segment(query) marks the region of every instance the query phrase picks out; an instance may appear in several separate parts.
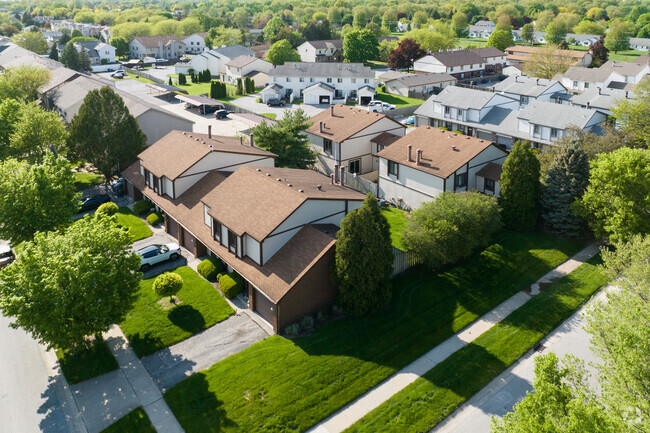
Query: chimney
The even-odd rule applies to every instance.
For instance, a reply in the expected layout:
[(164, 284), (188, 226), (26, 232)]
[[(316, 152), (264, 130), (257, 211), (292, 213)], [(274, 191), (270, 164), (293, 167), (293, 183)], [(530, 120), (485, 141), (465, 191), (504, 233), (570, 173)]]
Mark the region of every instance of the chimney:
[(208, 125), (208, 138), (210, 138), (211, 140), (212, 136), (211, 132), (212, 126), (213, 125)]
[(240, 136), (240, 145), (243, 145), (243, 136)]
[(322, 133), (323, 131), (323, 122), (321, 121), (319, 121), (319, 132)]
[(601, 95), (601, 89), (602, 88), (598, 87), (598, 95)]
[(589, 110), (590, 107), (590, 103), (591, 102), (587, 101), (586, 106)]
[(330, 113), (331, 117), (334, 117), (334, 106), (332, 105), (330, 105)]
[(628, 99), (629, 98), (627, 89), (625, 92), (625, 98)]
[(334, 181), (335, 183), (339, 183), (339, 166), (338, 164), (334, 164)]
[(346, 167), (342, 166), (340, 168), (340, 182), (338, 183), (343, 184), (344, 182), (344, 178), (345, 168)]
[(335, 176), (333, 172), (330, 176), (331, 178), (331, 184), (334, 184), (335, 182)]
[(453, 145), (451, 147), (453, 151), (456, 151), (456, 147), (457, 146)]
[(408, 145), (408, 149), (407, 162), (411, 162), (412, 158), (411, 160), (412, 150), (412, 145)]
[(539, 85), (539, 78), (537, 78), (536, 81), (536, 85)]
[(254, 135), (255, 134), (251, 133), (249, 135), (249, 143), (251, 147), (254, 147)]
[(420, 165), (421, 159), (422, 150), (421, 149), (417, 149), (416, 154), (417, 152), (417, 162), (416, 160), (417, 165)]

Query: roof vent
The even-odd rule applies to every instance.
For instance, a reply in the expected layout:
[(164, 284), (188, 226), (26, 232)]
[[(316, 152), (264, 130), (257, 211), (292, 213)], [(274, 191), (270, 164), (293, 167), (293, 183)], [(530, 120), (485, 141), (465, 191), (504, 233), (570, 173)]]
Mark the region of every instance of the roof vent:
[(468, 136), (464, 137), (468, 140), (470, 139), (470, 136)]
[(196, 140), (198, 143), (199, 139), (200, 138), (195, 138), (195, 142)]
[(302, 193), (305, 191), (301, 189), (297, 190), (301, 193)]
[(270, 173), (266, 173), (266, 176), (270, 176)]
[(277, 181), (282, 181), (282, 179), (280, 178), (276, 178)]
[(256, 169), (257, 172), (261, 172), (261, 169), (259, 168)]
[(481, 143), (485, 141), (481, 139), (478, 141), (481, 142)]
[(453, 145), (451, 147), (453, 151), (456, 151), (456, 147), (457, 146)]
[(192, 137), (191, 133), (190, 135), (188, 135), (189, 138), (193, 138)]
[(292, 187), (292, 184), (290, 183), (287, 184), (288, 187)]
[(185, 132), (183, 132), (183, 135), (187, 135), (187, 133)]
[(319, 191), (322, 190), (322, 185), (317, 185), (317, 187), (316, 187)]

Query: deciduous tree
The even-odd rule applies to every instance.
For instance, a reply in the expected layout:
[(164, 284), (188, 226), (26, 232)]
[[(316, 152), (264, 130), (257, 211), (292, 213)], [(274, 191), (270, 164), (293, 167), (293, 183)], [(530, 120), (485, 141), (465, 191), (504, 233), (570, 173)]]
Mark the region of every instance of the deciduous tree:
[(401, 40), (396, 48), (390, 52), (387, 63), (389, 67), (400, 69), (412, 67), (414, 61), (425, 55), (426, 53), (415, 40), (409, 38), (405, 38)]
[(615, 53), (619, 51), (627, 50), (629, 47), (629, 38), (633, 30), (633, 26), (627, 22), (619, 19), (615, 19), (609, 22), (609, 30), (606, 35), (604, 43), (607, 48)]
[(22, 106), (20, 114), (20, 119), (14, 124), (12, 133), (9, 138), (11, 150), (11, 154), (21, 158), (25, 158), (32, 162), (36, 161), (40, 161), (47, 152), (52, 151), (61, 154), (66, 153), (66, 142), (68, 135), (65, 126), (60, 117), (56, 112), (44, 110), (39, 106), (34, 103), (29, 103)]
[(269, 20), (263, 30), (263, 35), (266, 40), (272, 40), (281, 28), (285, 27), (285, 24), (281, 17), (275, 16)]
[(523, 26), (522, 25), (521, 34), (521, 39), (526, 41), (531, 42), (533, 41), (534, 31), (534, 27), (532, 23), (528, 23)]
[(23, 31), (12, 38), (13, 42), (22, 47), (37, 54), (46, 54), (48, 49), (48, 45), (46, 40), (43, 34), (38, 30), (33, 31)]
[(352, 30), (343, 37), (343, 52), (346, 62), (361, 63), (365, 63), (371, 60), (378, 58), (379, 54), (377, 37), (370, 30)]
[(340, 229), (337, 234), (335, 261), (332, 274), (332, 280), (337, 285), (339, 292), (339, 301), (346, 311), (355, 315), (362, 315), (383, 310), (390, 301), (391, 295), (390, 280), (393, 268), (393, 252), (391, 242), (389, 224), (379, 209), (376, 199), (372, 194), (368, 193), (361, 207), (357, 210), (349, 213), (343, 218)]
[(599, 40), (590, 47), (590, 51), (593, 58), (591, 66), (596, 67), (600, 66), (608, 61), (609, 49), (604, 45), (604, 41), (605, 37), (601, 36)]
[(282, 65), (286, 62), (300, 62), (300, 56), (296, 50), (292, 46), (288, 40), (284, 39), (274, 43), (270, 48), (266, 56), (266, 60), (275, 65)]
[(504, 163), (500, 182), (501, 188), (498, 202), (501, 208), (501, 216), (506, 228), (513, 230), (530, 230), (534, 228), (537, 219), (539, 207), (538, 203), (541, 195), (540, 176), (540, 165), (528, 142), (517, 142), (513, 147), (512, 151)]
[(111, 38), (110, 43), (112, 46), (116, 48), (116, 56), (120, 57), (129, 55), (129, 48), (128, 43), (126, 39), (118, 36), (119, 37), (115, 37)]
[(650, 84), (646, 79), (636, 86), (634, 92), (637, 99), (621, 99), (612, 109), (613, 113), (622, 129), (633, 137), (636, 146), (650, 147), (650, 128), (647, 126), (650, 125)]
[(146, 137), (124, 103), (121, 97), (112, 90), (108, 85), (97, 90), (92, 90), (87, 93), (77, 115), (73, 118), (69, 128), (70, 132), (69, 144), (70, 152), (74, 157), (91, 163), (106, 179), (110, 179), (115, 170), (120, 171), (126, 168), (129, 163), (133, 162), (146, 145)]
[(286, 110), (282, 119), (278, 120), (274, 126), (270, 126), (263, 122), (253, 129), (256, 145), (278, 155), (276, 162), (279, 167), (305, 168), (314, 163), (316, 158), (316, 153), (311, 150), (309, 142), (304, 132), (311, 124), (310, 117), (301, 109), (296, 110)]
[(130, 238), (127, 232), (118, 227), (113, 217), (88, 215), (64, 230), (37, 233), (33, 242), (25, 243), (15, 262), (0, 273), (0, 306), (4, 315), (17, 318), (11, 326), (25, 329), (37, 340), (50, 348), (71, 349), (82, 347), (87, 336), (107, 331), (112, 324), (122, 321), (134, 302), (141, 276), (139, 272), (140, 258), (132, 251)]
[(562, 74), (574, 63), (574, 59), (569, 56), (556, 45), (548, 44), (547, 45), (538, 47), (531, 55), (531, 60), (525, 63), (524, 67), (524, 71), (527, 75), (542, 78), (551, 79), (557, 74)]
[(499, 50), (504, 51), (508, 47), (514, 45), (513, 37), (510, 31), (499, 30), (495, 30), (488, 38), (486, 45), (488, 46), (497, 48)]
[(38, 88), (48, 83), (51, 79), (51, 74), (49, 70), (44, 67), (24, 65), (22, 66), (5, 68), (2, 75), (0, 73), (0, 100), (11, 99), (19, 101), (34, 101), (38, 95)]

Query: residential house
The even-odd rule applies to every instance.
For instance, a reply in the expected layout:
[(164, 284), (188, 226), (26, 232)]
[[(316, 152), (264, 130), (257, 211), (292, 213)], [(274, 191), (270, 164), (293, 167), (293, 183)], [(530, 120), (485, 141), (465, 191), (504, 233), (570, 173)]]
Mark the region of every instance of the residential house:
[(413, 209), (417, 208), (424, 202), (430, 201), (438, 195), (446, 191), (459, 192), (475, 189), (498, 197), (499, 191), (500, 169), (493, 165), (501, 166), (507, 157), (507, 152), (500, 148), (490, 141), (442, 130), (428, 126), (420, 126), (378, 153), (379, 165), (378, 193), (380, 197), (401, 207)]
[(553, 78), (560, 80), (567, 89), (575, 93), (583, 92), (591, 88), (605, 88), (609, 87), (618, 88), (624, 88), (629, 84), (636, 85), (650, 74), (650, 66), (647, 61), (637, 59), (636, 61), (632, 62), (609, 61), (597, 68), (570, 67), (565, 73)]
[(201, 32), (199, 33), (195, 33), (184, 37), (182, 40), (185, 45), (186, 53), (193, 54), (199, 54), (211, 48), (206, 46), (204, 38), (208, 35), (208, 32)]
[(547, 146), (560, 139), (571, 125), (585, 131), (601, 133), (600, 127), (607, 117), (597, 111), (540, 100), (531, 100), (524, 108), (520, 107), (520, 99), (514, 99), (508, 96), (483, 90), (462, 88), (453, 85), (444, 89), (441, 93), (430, 98), (415, 111), (417, 126), (424, 125), (441, 127), (485, 140), (492, 141), (505, 148), (511, 148), (515, 141), (527, 140), (537, 147)]
[(268, 73), (273, 66), (272, 64), (255, 56), (242, 55), (226, 63), (226, 69), (225, 82), (236, 85), (238, 79), (244, 79), (248, 77), (252, 78), (255, 82), (255, 88), (264, 88), (268, 82)]
[(414, 71), (418, 73), (428, 72), (429, 73), (446, 73), (460, 79), (479, 77), (492, 73), (499, 73), (506, 63), (504, 58), (505, 54), (498, 50), (492, 47), (478, 49), (470, 49), (443, 51), (428, 54), (414, 62)]
[(226, 64), (237, 57), (246, 56), (255, 57), (255, 52), (248, 48), (241, 45), (232, 46), (217, 48), (209, 50), (195, 56), (187, 63), (179, 63), (175, 64), (175, 73), (187, 73), (191, 69), (197, 71), (210, 70), (212, 76), (219, 77), (220, 80), (225, 81), (227, 69)]
[(92, 65), (107, 64), (116, 63), (116, 48), (111, 45), (98, 41), (86, 41), (74, 43), (75, 48), (80, 52), (82, 48), (87, 51)]
[(647, 52), (650, 51), (650, 38), (629, 38), (629, 45), (631, 50), (643, 51)]
[(385, 72), (383, 72), (377, 76), (377, 79), (378, 83), (382, 85), (391, 80), (412, 75), (411, 73), (393, 70), (389, 70)]
[(526, 76), (523, 70), (523, 66), (519, 64), (515, 65), (508, 65), (503, 68), (502, 73), (504, 75), (509, 77), (514, 76)]
[(262, 90), (261, 95), (264, 103), (271, 98), (302, 98), (306, 104), (332, 104), (336, 100), (355, 100), (362, 104), (366, 104), (375, 98), (375, 76), (370, 67), (365, 66), (361, 63), (321, 63), (299, 62), (288, 62), (283, 65), (273, 67), (269, 72), (269, 86)]
[(506, 54), (502, 51), (498, 50), (497, 48), (491, 47), (483, 47), (481, 48), (466, 49), (469, 51), (475, 53), (481, 57), (484, 61), (485, 69), (486, 73), (491, 74), (501, 74), (503, 69), (507, 65)]
[(179, 59), (186, 50), (184, 42), (175, 35), (160, 35), (158, 36), (141, 36), (135, 37), (129, 41), (129, 57), (135, 59), (144, 59), (145, 57), (160, 58), (169, 60)]
[(392, 94), (409, 97), (410, 93), (431, 94), (437, 92), (450, 85), (454, 85), (458, 79), (446, 73), (422, 73), (420, 74), (410, 74), (389, 80), (385, 82), (385, 92)]
[(487, 39), (491, 35), (495, 28), (495, 23), (491, 21), (485, 20), (481, 20), (483, 21), (478, 21), (474, 24), (468, 27), (468, 38), (483, 38)]
[(601, 35), (586, 34), (579, 34), (567, 33), (565, 39), (569, 44), (578, 45), (588, 47), (594, 44), (600, 40)]
[(522, 107), (534, 100), (538, 100), (551, 101), (555, 93), (562, 92), (566, 92), (567, 89), (559, 82), (555, 80), (544, 79), (531, 77), (511, 76), (491, 87), (494, 92), (519, 100)]
[[(507, 48), (505, 51), (508, 64), (521, 64), (532, 60), (535, 53), (537, 53), (544, 48), (529, 46), (520, 46), (516, 45)], [(592, 54), (588, 51), (562, 50), (556, 50), (555, 52), (557, 56), (571, 58), (575, 66), (589, 67), (591, 65), (593, 58)]]
[(608, 116), (613, 116), (612, 108), (621, 100), (636, 100), (636, 95), (632, 90), (628, 90), (607, 88), (591, 88), (579, 94), (571, 96), (570, 101), (569, 101), (571, 105), (599, 111), (600, 112)]
[[(318, 153), (318, 161), (322, 170), (328, 174), (339, 173), (339, 167), (351, 174), (363, 174), (376, 171), (378, 167), (377, 152), (393, 138), (398, 139), (405, 134), (405, 126), (382, 113), (374, 113), (354, 107), (336, 104), (318, 114), (312, 118), (312, 126), (307, 129), (306, 133), (312, 148)], [(377, 137), (381, 136), (378, 142)]]
[(123, 173), (129, 194), (138, 199), (138, 191), (164, 213), (166, 230), (197, 257), (207, 255), (215, 256), (243, 277), (250, 308), (271, 324), (276, 332), (308, 315), (330, 306), (335, 301), (336, 289), (329, 277), (339, 223), (347, 213), (360, 207), (364, 198), (362, 194), (338, 184), (332, 183), (331, 179), (314, 171), (272, 167), (275, 155), (230, 137), (214, 137), (209, 134), (180, 135), (176, 132), (168, 135), (141, 154), (140, 159)]
[(50, 43), (56, 43), (62, 36), (62, 32), (60, 31), (56, 31), (41, 29), (43, 30), (41, 30), (46, 40)]
[(343, 43), (342, 39), (337, 39), (335, 40), (329, 40), (307, 41), (297, 47), (297, 50), (302, 62), (343, 62), (343, 52), (342, 54)]
[[(546, 32), (540, 31), (534, 31), (531, 40), (526, 40), (525, 42), (529, 42), (532, 40), (533, 42), (541, 44), (545, 44), (546, 42), (545, 35), (546, 37)], [(520, 30), (512, 30), (513, 40), (516, 42), (523, 41), (522, 36), (521, 37), (522, 31)]]
[(50, 29), (53, 31), (59, 31), (64, 28), (68, 28), (71, 32), (75, 30), (79, 30), (82, 34), (83, 37), (100, 37), (102, 30), (107, 27), (98, 24), (80, 23), (73, 22), (72, 20), (52, 20)]
[(248, 48), (253, 51), (254, 51), (256, 57), (263, 59), (265, 59), (266, 55), (266, 54), (270, 49), (271, 45), (272, 44), (268, 43), (267, 44), (263, 44), (251, 46)]

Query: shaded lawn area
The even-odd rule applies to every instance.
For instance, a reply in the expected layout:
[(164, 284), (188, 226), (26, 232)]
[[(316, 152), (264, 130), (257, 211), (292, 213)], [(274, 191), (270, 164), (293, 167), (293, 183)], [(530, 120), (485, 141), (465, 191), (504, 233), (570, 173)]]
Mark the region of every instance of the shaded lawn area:
[(463, 38), (459, 39), (458, 44), (460, 47), (465, 48), (472, 45), (478, 47), (485, 47), (487, 43), (487, 39), (483, 38)]
[(394, 105), (398, 108), (415, 105), (420, 105), (425, 101), (418, 99), (410, 98), (392, 94), (388, 94), (377, 88), (376, 91), (376, 95), (375, 99), (383, 101)]
[(75, 190), (79, 192), (92, 186), (100, 184), (104, 182), (104, 176), (100, 174), (91, 172), (74, 172), (73, 174)]
[(304, 431), (445, 340), (567, 259), (581, 248), (580, 244), (541, 233), (502, 233), (498, 234), (495, 243), (463, 264), (437, 274), (406, 274), (395, 279), (391, 311), (363, 318), (346, 318), (324, 325), (309, 336), (290, 340), (277, 336), (270, 337), (175, 385), (164, 397), (186, 432), (224, 432), (228, 431), (265, 432)]
[(501, 322), (471, 343), (451, 356), (360, 420), (345, 432), (427, 432), (511, 365), (582, 306), (592, 295), (607, 283), (607, 278), (597, 266), (601, 257), (596, 256), (513, 312)]
[(120, 207), (118, 211), (115, 215), (119, 226), (127, 229), (131, 238), (132, 242), (151, 236), (153, 233), (147, 224), (147, 223), (133, 213), (129, 207)]
[(215, 288), (189, 267), (183, 266), (172, 271), (183, 277), (183, 286), (177, 295), (182, 303), (168, 310), (163, 309), (157, 301), (161, 298), (152, 289), (154, 278), (141, 281), (138, 296), (133, 308), (128, 314), (120, 326), (137, 355), (141, 357), (148, 355), (185, 339), (224, 320), (235, 312)]
[(262, 116), (275, 120), (277, 116), (276, 115), (275, 113), (261, 113), (261, 117)]
[(56, 353), (62, 371), (70, 385), (78, 383), (88, 379), (96, 377), (116, 369), (119, 367), (117, 361), (108, 348), (104, 340), (102, 339), (89, 346), (74, 353), (64, 350), (57, 350)]
[(404, 250), (402, 243), (403, 231), (409, 221), (404, 211), (400, 209), (391, 207), (385, 207), (380, 210), (386, 218), (390, 226), (391, 236), (391, 241), (393, 246), (399, 249)]
[(102, 431), (101, 433), (156, 433), (156, 429), (152, 425), (150, 420), (146, 413), (142, 407), (138, 407)]
[(620, 51), (616, 53), (610, 52), (607, 58), (612, 61), (623, 61), (632, 62), (636, 61), (639, 56), (646, 54), (647, 53), (643, 51), (631, 50), (627, 50), (623, 51)]

